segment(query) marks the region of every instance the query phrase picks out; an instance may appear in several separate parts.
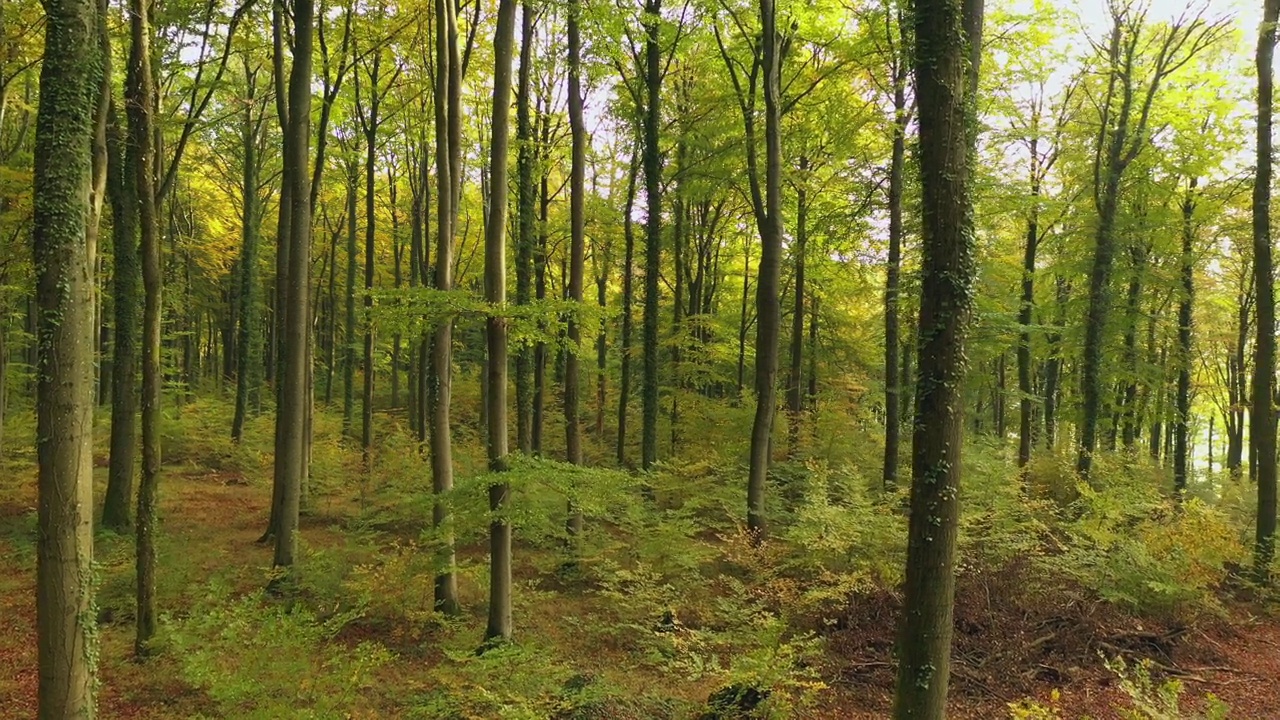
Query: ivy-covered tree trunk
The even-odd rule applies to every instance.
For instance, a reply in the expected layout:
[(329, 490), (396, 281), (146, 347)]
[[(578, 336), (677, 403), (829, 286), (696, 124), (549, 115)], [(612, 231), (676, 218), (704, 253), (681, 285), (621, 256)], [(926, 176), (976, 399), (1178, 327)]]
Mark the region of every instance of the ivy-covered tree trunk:
[(903, 720), (941, 720), (945, 717), (953, 625), (956, 541), (958, 528), (963, 414), (961, 383), (965, 369), (965, 340), (972, 311), (976, 265), (970, 167), (974, 153), (976, 98), (983, 17), (982, 0), (955, 3), (942, 0), (916, 0), (914, 7), (916, 93), (919, 112), (920, 174), (923, 193), (922, 282), (918, 346), (916, 418), (912, 447), (913, 465), (902, 625), (898, 649), (899, 663), (894, 717)]
[[(505, 244), (508, 190), (507, 169), (512, 78), (511, 73), (516, 0), (500, 0), (494, 39), (494, 90), (489, 175), (491, 182), (491, 193), (485, 230), (485, 257), (484, 274), (485, 296), (493, 311), (486, 323), (488, 393), (487, 402), (488, 413), (487, 444), (489, 467), (492, 472), (501, 473), (507, 470), (508, 456), (507, 395), (508, 374), (506, 300)], [(510, 493), (509, 483), (495, 480), (489, 485), (490, 529), (490, 597), (485, 641), (510, 641), (512, 633), (512, 543), (511, 522), (504, 516)]]
[(33, 209), (33, 265), (35, 277), (36, 385), (38, 489), (36, 591), (39, 720), (91, 720), (94, 716), (94, 660), (97, 656), (95, 619), (92, 613), (93, 536), (92, 467), (93, 349), (92, 272), (94, 252), (86, 232), (90, 211), (91, 151), (96, 95), (86, 89), (97, 87), (106, 62), (97, 52), (100, 7), (92, 0), (49, 0), (45, 4), (45, 56), (41, 69), (34, 152)]
[(1270, 582), (1270, 566), (1274, 555), (1276, 524), (1277, 482), (1276, 433), (1274, 403), (1276, 331), (1270, 212), (1272, 170), (1273, 64), (1276, 41), (1277, 22), (1280, 17), (1280, 0), (1265, 0), (1256, 54), (1256, 64), (1258, 84), (1257, 101), (1256, 169), (1252, 201), (1252, 223), (1257, 317), (1251, 413), (1251, 442), (1255, 448), (1258, 485), (1254, 564), (1255, 580), (1265, 584)]

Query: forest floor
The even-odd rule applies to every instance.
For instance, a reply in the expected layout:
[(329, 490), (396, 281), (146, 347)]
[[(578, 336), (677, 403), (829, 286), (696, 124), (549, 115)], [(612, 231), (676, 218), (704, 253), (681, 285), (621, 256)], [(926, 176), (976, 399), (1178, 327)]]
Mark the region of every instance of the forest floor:
[[(1048, 598), (1026, 596), (1016, 564), (1002, 575), (963, 575), (958, 588), (950, 717), (964, 720), (1011, 717), (1010, 705), (1032, 697), (1055, 713), (1014, 716), (1028, 718), (1126, 718), (1119, 709), (1132, 706), (1121, 678), (1103, 666), (1101, 656), (1150, 660), (1156, 689), (1170, 677), (1183, 683), (1183, 711), (1202, 707), (1209, 694), (1231, 707), (1230, 717), (1248, 720), (1280, 719), (1280, 616), (1237, 591), (1225, 591), (1222, 615), (1188, 625), (1141, 622), (1082, 594)], [(271, 547), (257, 543), (268, 513), (268, 481), (178, 453), (166, 468), (161, 493), (162, 523), (159, 600), (164, 614), (181, 618), (203, 613), (211, 594), (247, 595), (262, 587), (271, 558)], [(95, 540), (100, 579), (98, 614), (101, 628), (100, 718), (270, 718), (271, 712), (240, 712), (190, 680), (192, 670), (169, 651), (138, 663), (132, 653), (132, 547), (130, 539), (101, 531)], [(611, 614), (596, 596), (565, 590), (546, 580), (545, 560), (518, 547), (516, 574), (526, 597), (517, 599), (517, 614), (529, 620), (521, 626), (521, 641), (569, 660), (579, 676), (603, 678), (637, 696), (667, 695), (695, 708), (718, 688), (713, 681), (692, 680), (639, 662), (623, 643), (599, 643), (599, 635), (574, 631), (582, 622), (604, 622)], [(30, 453), (5, 462), (0, 473), (0, 718), (35, 717), (37, 683), (35, 628), (35, 473)], [(356, 620), (322, 642), (329, 660), (311, 658), (317, 668), (338, 656), (359, 657), (364, 641), (376, 641), (392, 654), (340, 701), (341, 710), (308, 714), (320, 718), (464, 717), (406, 706), (406, 697), (422, 697), (441, 683), (473, 683), (476, 691), (496, 690), (443, 667), (461, 661), (438, 627), (408, 633), (391, 623)], [(816, 720), (885, 718), (889, 715), (895, 677), (891, 654), (899, 599), (888, 590), (862, 595), (824, 636), (816, 701), (796, 714)], [(349, 567), (373, 562), (353, 549), (351, 528), (367, 502), (364, 492), (324, 498), (303, 521), (303, 551), (314, 556), (329, 552)], [(483, 596), (474, 576), (462, 575), (463, 635), (478, 637), (484, 622)], [(385, 545), (412, 547), (417, 529), (392, 527), (381, 530)], [(404, 579), (389, 569), (385, 575), (368, 574), (362, 583), (390, 591)], [(231, 657), (215, 658), (203, 672), (215, 678), (232, 665)], [(483, 547), (459, 549), (475, 570), (483, 566)], [(616, 719), (651, 717), (642, 711), (589, 716)], [(96, 459), (99, 498), (105, 478), (105, 458)], [(274, 662), (272, 647), (259, 648), (264, 667)], [(335, 598), (351, 586), (335, 584)]]

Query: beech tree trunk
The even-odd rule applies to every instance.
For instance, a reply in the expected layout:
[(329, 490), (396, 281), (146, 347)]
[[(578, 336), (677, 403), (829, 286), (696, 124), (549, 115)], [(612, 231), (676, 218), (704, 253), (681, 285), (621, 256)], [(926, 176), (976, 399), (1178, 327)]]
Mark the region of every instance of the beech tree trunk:
[[(486, 322), (488, 394), (487, 450), (490, 470), (498, 474), (506, 471), (508, 459), (507, 393), (508, 375), (506, 301), (505, 247), (508, 191), (507, 168), (512, 77), (511, 72), (516, 0), (500, 0), (494, 39), (494, 86), (490, 167), (491, 192), (485, 229), (485, 262), (484, 273), (485, 297), (494, 310)], [(511, 523), (504, 516), (510, 491), (508, 483), (493, 481), (489, 487), (489, 506), (494, 518), (490, 521), (490, 599), (485, 641), (510, 641), (512, 633), (512, 542)]]
[(278, 427), (275, 469), (281, 486), (279, 524), (275, 537), (274, 565), (279, 568), (292, 568), (296, 555), (298, 522), (303, 481), (307, 471), (307, 442), (306, 423), (309, 401), (310, 257), (311, 220), (310, 179), (306, 171), (309, 159), (314, 0), (294, 0), (293, 62), (289, 81), (286, 159), (287, 175), (292, 181), (287, 293), (284, 334), (281, 350), (283, 356), (282, 399), (276, 418)]
[[(461, 112), (461, 61), (459, 53), (456, 5), (448, 0), (435, 0), (436, 15), (440, 20), (436, 37), (436, 68), (435, 107), (437, 243), (435, 285), (438, 290), (447, 291), (453, 288), (453, 249), (455, 208), (453, 187), (460, 185), (460, 179), (454, 176), (453, 149), (460, 141), (460, 124), (455, 117)], [(451, 417), (452, 347), (453, 317), (441, 319), (435, 330), (431, 353), (431, 372), (424, 376), (423, 383), (429, 386), (432, 409), (431, 436), (431, 461), (435, 502), (433, 508), (433, 529), (440, 534), (434, 593), (435, 608), (446, 615), (457, 615), (459, 611), (455, 570), (456, 565), (453, 534), (450, 528), (448, 496), (453, 487), (453, 471), (450, 421)]]

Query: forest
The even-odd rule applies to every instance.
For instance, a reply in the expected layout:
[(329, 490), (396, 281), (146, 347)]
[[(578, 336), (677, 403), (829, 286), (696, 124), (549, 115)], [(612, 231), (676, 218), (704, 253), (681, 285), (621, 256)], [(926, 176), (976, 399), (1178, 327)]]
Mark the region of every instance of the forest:
[(1274, 65), (1280, 0), (3, 0), (0, 4), (0, 717), (54, 720), (113, 718), (646, 720), (779, 718), (1245, 720), (1280, 718), (1280, 590), (1277, 586), (1277, 329), (1272, 227)]

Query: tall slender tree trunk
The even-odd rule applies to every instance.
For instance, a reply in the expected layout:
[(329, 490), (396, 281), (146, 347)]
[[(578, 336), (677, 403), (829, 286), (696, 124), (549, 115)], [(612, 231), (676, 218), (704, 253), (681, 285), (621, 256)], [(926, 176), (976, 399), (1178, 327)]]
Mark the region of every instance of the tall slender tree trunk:
[(913, 467), (902, 627), (898, 648), (899, 664), (894, 717), (900, 720), (941, 720), (945, 717), (953, 625), (956, 544), (959, 516), (963, 408), (961, 383), (965, 368), (965, 339), (972, 310), (976, 261), (970, 173), (976, 135), (976, 96), (983, 16), (982, 0), (955, 3), (938, 0), (916, 0), (914, 7), (916, 92), (919, 111), (920, 169), (923, 197), (922, 287), (919, 323), (916, 418), (912, 447)]
[(85, 89), (97, 87), (106, 66), (97, 49), (102, 9), (92, 0), (49, 0), (45, 5), (45, 57), (41, 69), (35, 140), (33, 194), (33, 263), (35, 278), (36, 390), (38, 481), (36, 597), (39, 720), (91, 720), (94, 716), (94, 659), (97, 655), (95, 620), (92, 614), (92, 534), (93, 280), (91, 275), (95, 250), (87, 233), (92, 173), (91, 147), (96, 97)]
[(1179, 305), (1177, 408), (1175, 435), (1174, 480), (1175, 494), (1180, 498), (1185, 491), (1190, 471), (1189, 439), (1192, 357), (1192, 334), (1194, 291), (1194, 218), (1198, 178), (1193, 177), (1189, 180), (1185, 196), (1182, 203), (1182, 235), (1181, 272), (1182, 294)]
[(307, 471), (307, 422), (310, 376), (308, 372), (310, 325), (310, 241), (311, 225), (310, 180), (307, 171), (310, 154), (310, 122), (314, 9), (313, 0), (294, 0), (294, 46), (288, 93), (288, 111), (286, 174), (292, 181), (286, 317), (281, 347), (283, 358), (281, 405), (277, 410), (278, 444), (276, 451), (276, 469), (281, 487), (280, 523), (275, 538), (274, 566), (291, 569), (296, 555), (298, 522), (303, 481)]
[(1037, 135), (1039, 115), (1035, 113), (1032, 117), (1030, 152), (1030, 195), (1024, 249), (1019, 316), (1019, 339), (1017, 351), (1019, 394), (1019, 443), (1018, 466), (1023, 469), (1030, 461), (1033, 445), (1033, 410), (1034, 394), (1031, 343), (1031, 328), (1034, 318), (1034, 288), (1039, 239), (1040, 167), (1039, 139)]
[[(518, 177), (516, 267), (516, 304), (529, 305), (532, 300), (534, 246), (535, 242), (535, 207), (537, 190), (534, 179), (535, 142), (531, 108), (535, 10), (529, 0), (521, 0), (521, 37), (517, 97), (517, 173)], [(522, 342), (517, 350), (516, 367), (517, 446), (520, 452), (529, 454), (533, 452), (532, 432), (533, 392), (532, 381), (533, 349), (530, 343)]]
[(747, 496), (747, 527), (755, 542), (762, 541), (766, 533), (765, 490), (771, 461), (772, 431), (775, 412), (780, 329), (781, 259), (783, 227), (781, 212), (782, 156), (781, 139), (781, 88), (782, 38), (776, 26), (776, 6), (773, 0), (760, 0), (763, 83), (764, 87), (766, 155), (764, 214), (756, 218), (762, 245), (756, 292), (756, 330), (755, 387), (757, 403), (752, 426)]
[(632, 148), (623, 216), (624, 238), (624, 258), (622, 282), (622, 317), (619, 344), (620, 366), (618, 413), (616, 445), (616, 459), (620, 467), (627, 467), (628, 408), (631, 391), (631, 367), (632, 351), (634, 286), (634, 256), (635, 242), (634, 223), (632, 218), (637, 188), (637, 179), (640, 167), (640, 155), (637, 142)]
[(1264, 13), (1257, 46), (1256, 65), (1258, 74), (1256, 172), (1253, 190), (1252, 221), (1257, 318), (1251, 414), (1251, 442), (1255, 447), (1258, 486), (1254, 570), (1257, 582), (1270, 584), (1270, 566), (1274, 556), (1276, 524), (1277, 481), (1276, 436), (1274, 401), (1275, 349), (1275, 309), (1270, 214), (1272, 165), (1273, 65), (1280, 0), (1264, 0)]
[(132, 507), (137, 441), (137, 347), (141, 282), (141, 272), (137, 241), (137, 196), (136, 181), (132, 172), (134, 149), (126, 141), (113, 107), (109, 139), (109, 172), (108, 191), (112, 208), (112, 244), (114, 269), (112, 279), (114, 327), (112, 397), (109, 466), (102, 521), (105, 527), (120, 531), (132, 528)]
[[(454, 187), (461, 179), (454, 179), (453, 146), (460, 141), (459, 124), (452, 119), (460, 112), (461, 64), (458, 45), (458, 29), (455, 3), (445, 0), (434, 0), (437, 19), (435, 107), (437, 244), (435, 271), (435, 287), (442, 291), (453, 290), (455, 199)], [(435, 501), (433, 507), (433, 528), (441, 536), (434, 591), (435, 608), (446, 615), (456, 615), (459, 611), (455, 570), (455, 554), (450, 514), (453, 474), (451, 432), (452, 345), (453, 317), (444, 317), (436, 327), (431, 348), (431, 372), (424, 375), (424, 385), (429, 385), (432, 410), (431, 435), (431, 461)]]
[(272, 0), (272, 33), (273, 45), (272, 60), (276, 115), (281, 129), (282, 163), (276, 232), (277, 242), (274, 309), (272, 319), (272, 343), (268, 346), (271, 356), (266, 366), (268, 380), (274, 382), (276, 406), (276, 421), (274, 425), (274, 446), (277, 451), (273, 464), (272, 500), (268, 525), (259, 542), (264, 543), (278, 535), (286, 496), (285, 487), (284, 458), (278, 451), (285, 447), (284, 433), (288, 425), (280, 419), (285, 407), (284, 397), (285, 337), (286, 332), (285, 317), (288, 304), (290, 252), (296, 183), (295, 175), (304, 170), (293, 168), (294, 152), (291, 147), (293, 140), (290, 131), (288, 76), (285, 65), (286, 33), (284, 0)]
[(797, 208), (793, 304), (787, 396), (788, 412), (788, 457), (793, 458), (798, 454), (802, 434), (804, 389), (803, 380), (803, 352), (805, 336), (807, 224), (808, 210), (808, 194), (804, 175), (809, 169), (808, 158), (802, 156), (800, 160), (801, 179), (797, 192)]
[(357, 320), (355, 305), (357, 262), (357, 179), (355, 166), (349, 162), (347, 168), (346, 186), (347, 222), (345, 308), (343, 366), (343, 430), (345, 435), (350, 436), (353, 431), (355, 399), (354, 390), (356, 358), (355, 343)]
[[(498, 474), (506, 471), (508, 459), (507, 394), (508, 375), (506, 302), (505, 243), (508, 193), (507, 170), (511, 92), (511, 64), (514, 40), (516, 0), (499, 0), (494, 41), (494, 88), (490, 166), (491, 193), (485, 232), (485, 265), (484, 274), (485, 296), (494, 311), (486, 323), (488, 394), (487, 450), (490, 470)], [(493, 517), (490, 522), (490, 599), (485, 641), (509, 641), (512, 634), (512, 543), (511, 522), (504, 516), (510, 493), (509, 483), (495, 480), (489, 485), (489, 504)]]
[[(566, 458), (569, 463), (579, 465), (583, 463), (580, 400), (581, 311), (584, 298), (585, 234), (585, 197), (586, 135), (582, 81), (581, 41), (579, 25), (583, 0), (569, 0), (567, 27), (568, 43), (568, 107), (571, 131), (570, 210), (570, 252), (567, 297), (575, 306), (569, 317), (567, 331), (567, 351), (565, 356), (564, 405), (566, 428)], [(583, 514), (571, 497), (566, 528), (571, 537), (580, 535), (583, 527)]]
[(659, 140), (662, 69), (660, 43), (661, 0), (645, 0), (644, 24), (646, 34), (644, 47), (645, 67), (644, 82), (646, 94), (643, 128), (643, 156), (646, 194), (645, 291), (643, 322), (642, 444), (641, 463), (644, 470), (650, 470), (657, 461), (657, 423), (659, 410), (658, 343), (659, 315), (659, 277), (661, 269), (662, 223), (662, 161)]
[(240, 305), (238, 349), (240, 353), (234, 414), (231, 434), (235, 443), (241, 441), (252, 395), (260, 381), (260, 340), (258, 330), (260, 310), (260, 289), (257, 275), (258, 231), (258, 165), (257, 147), (261, 126), (260, 119), (253, 114), (256, 104), (256, 72), (245, 69), (247, 94), (242, 131), (244, 162), (242, 181), (242, 249), (240, 263), (242, 299)]
[(900, 320), (899, 315), (900, 295), (901, 251), (903, 232), (903, 204), (906, 137), (908, 118), (906, 87), (908, 80), (908, 64), (904, 47), (894, 58), (892, 70), (894, 119), (887, 197), (889, 214), (889, 243), (886, 270), (885, 303), (885, 347), (884, 370), (885, 396), (885, 442), (882, 477), (883, 486), (887, 491), (897, 487), (902, 424), (900, 412), (905, 407), (901, 399), (902, 387), (899, 381)]
[(148, 645), (156, 630), (155, 577), (156, 552), (154, 542), (158, 483), (160, 468), (159, 408), (161, 388), (161, 287), (160, 242), (157, 209), (155, 131), (153, 113), (156, 106), (156, 94), (151, 64), (152, 36), (149, 4), (141, 0), (130, 0), (131, 49), (126, 82), (126, 104), (129, 122), (129, 141), (134, 151), (133, 173), (138, 203), (138, 217), (144, 300), (142, 347), (142, 475), (137, 498), (136, 537), (137, 602), (135, 651), (139, 655), (147, 655)]

